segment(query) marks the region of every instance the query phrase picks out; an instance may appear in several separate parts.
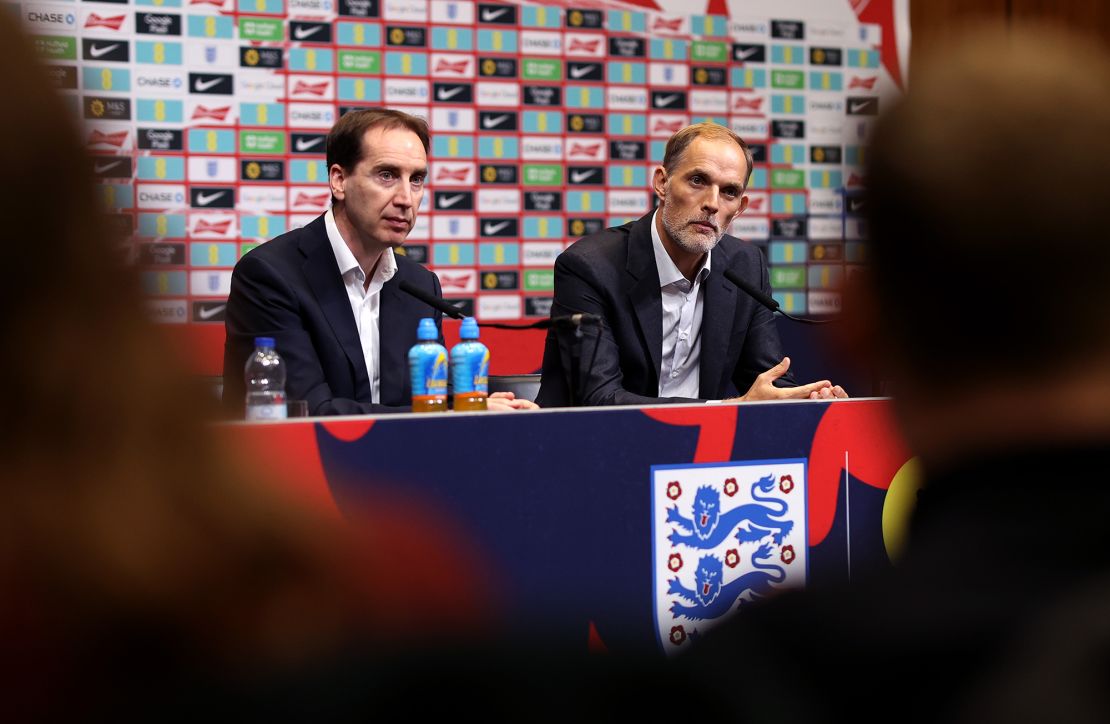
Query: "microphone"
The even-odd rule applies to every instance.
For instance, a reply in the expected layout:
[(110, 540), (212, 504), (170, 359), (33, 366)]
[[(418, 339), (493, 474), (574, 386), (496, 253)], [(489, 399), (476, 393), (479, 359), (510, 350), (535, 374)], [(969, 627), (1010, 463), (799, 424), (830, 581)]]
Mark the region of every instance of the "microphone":
[(461, 319), (465, 316), (459, 309), (440, 298), (426, 292), (412, 285), (406, 281), (400, 281), (399, 288), (403, 291), (448, 316), (457, 319)]
[(791, 320), (808, 324), (824, 324), (833, 320), (818, 320), (795, 317), (781, 310), (779, 303), (770, 296), (741, 277), (731, 269), (726, 269), (723, 273), (728, 280), (773, 313), (778, 313)]
[[(479, 323), (479, 327), (490, 327), (504, 329), (546, 329), (551, 327), (568, 328), (576, 328), (583, 324), (601, 325), (601, 317), (597, 314), (579, 313), (571, 315), (554, 317), (523, 325), (518, 325), (487, 323)], [(457, 319), (462, 319), (465, 315), (457, 308), (445, 300), (416, 287), (406, 281), (401, 281), (399, 285), (400, 290), (410, 295), (448, 316)]]

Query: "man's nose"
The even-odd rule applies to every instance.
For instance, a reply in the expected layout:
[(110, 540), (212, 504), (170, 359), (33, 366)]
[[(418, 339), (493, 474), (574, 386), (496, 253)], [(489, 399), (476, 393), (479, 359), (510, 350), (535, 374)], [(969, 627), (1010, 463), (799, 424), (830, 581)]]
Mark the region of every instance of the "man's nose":
[(720, 197), (718, 188), (715, 186), (709, 186), (703, 191), (702, 202), (702, 208), (712, 213), (716, 213), (719, 208), (719, 201)]
[(410, 185), (407, 181), (399, 184), (394, 196), (393, 201), (396, 206), (404, 208), (412, 207), (414, 200), (414, 193)]

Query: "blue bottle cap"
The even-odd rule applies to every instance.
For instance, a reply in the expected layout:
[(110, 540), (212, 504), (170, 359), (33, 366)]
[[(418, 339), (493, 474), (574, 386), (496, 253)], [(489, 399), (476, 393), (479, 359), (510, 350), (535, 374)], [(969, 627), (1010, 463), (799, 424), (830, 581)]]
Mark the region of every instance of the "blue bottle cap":
[(460, 339), (479, 339), (479, 327), (474, 317), (465, 317), (462, 321), (460, 329)]
[(273, 338), (269, 337), (256, 337), (254, 341), (256, 347), (263, 348), (269, 348), (271, 349), (275, 347), (275, 342)]
[(434, 341), (438, 339), (439, 334), (433, 318), (423, 318), (418, 322), (417, 337), (420, 340), (430, 340)]

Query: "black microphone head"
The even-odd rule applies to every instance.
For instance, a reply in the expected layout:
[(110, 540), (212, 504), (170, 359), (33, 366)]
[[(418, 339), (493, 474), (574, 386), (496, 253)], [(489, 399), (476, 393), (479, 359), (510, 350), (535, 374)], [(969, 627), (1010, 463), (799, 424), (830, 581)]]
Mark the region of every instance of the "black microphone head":
[(736, 286), (767, 308), (773, 312), (779, 311), (779, 303), (772, 297), (742, 278), (733, 269), (725, 269), (723, 273), (726, 278)]

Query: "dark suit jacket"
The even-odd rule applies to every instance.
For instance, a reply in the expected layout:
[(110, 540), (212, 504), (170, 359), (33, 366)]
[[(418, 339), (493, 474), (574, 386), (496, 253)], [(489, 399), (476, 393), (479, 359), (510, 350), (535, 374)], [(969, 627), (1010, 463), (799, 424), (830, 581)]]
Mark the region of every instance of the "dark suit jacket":
[[(685, 398), (658, 398), (658, 379), (662, 350), (662, 300), (650, 229), (652, 212), (641, 219), (580, 239), (555, 260), (553, 316), (590, 312), (604, 318), (604, 330), (584, 326), (581, 341), (570, 330), (549, 330), (544, 350), (542, 384), (537, 401), (544, 408), (570, 405), (573, 385), (572, 351), (577, 343), (580, 350), (577, 404), (596, 405), (696, 402)], [(726, 234), (711, 253), (711, 271), (703, 283), (704, 290), (699, 392), (701, 399), (722, 399), (745, 393), (757, 375), (779, 363), (783, 356), (773, 314), (722, 276), (727, 267), (770, 294), (769, 275), (760, 249)], [(795, 384), (789, 374), (781, 380), (788, 385)]]
[(241, 416), (244, 406), (244, 368), (257, 336), (272, 336), (287, 367), (287, 397), (307, 400), (310, 415), (398, 412), (412, 405), (407, 353), (415, 341), (419, 318), (434, 317), (438, 326), (442, 315), (398, 288), (402, 280), (440, 297), (439, 278), (419, 264), (397, 254), (397, 273), (382, 288), (379, 312), (380, 350), (380, 404), (372, 405), (370, 380), (349, 299), (321, 216), (306, 226), (287, 233), (257, 247), (241, 259), (234, 269), (226, 315), (226, 337), (224, 363), (224, 406), (232, 415)]

